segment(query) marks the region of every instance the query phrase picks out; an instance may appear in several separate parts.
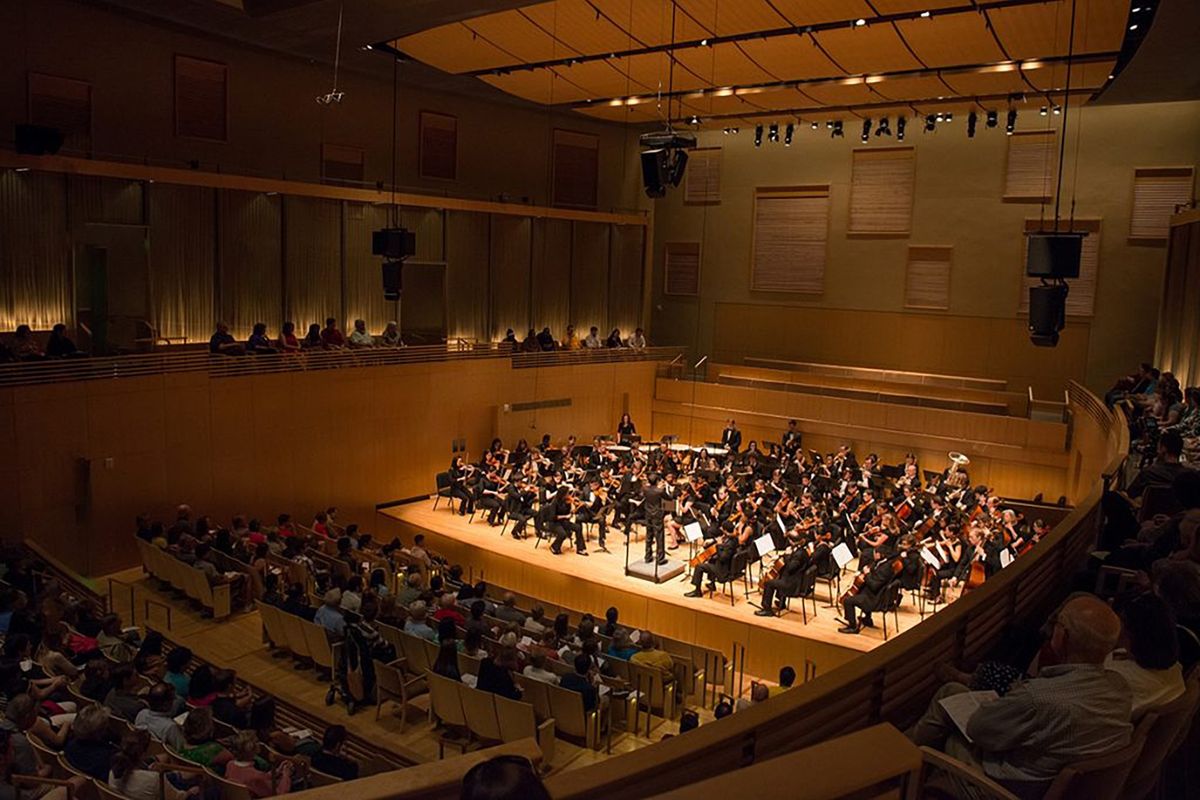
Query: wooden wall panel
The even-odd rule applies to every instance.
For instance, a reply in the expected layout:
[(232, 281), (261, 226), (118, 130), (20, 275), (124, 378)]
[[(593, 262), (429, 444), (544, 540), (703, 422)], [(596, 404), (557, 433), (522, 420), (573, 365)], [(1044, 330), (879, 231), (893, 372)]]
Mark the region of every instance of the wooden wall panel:
[(596, 223), (574, 222), (573, 227), (573, 242), (571, 272), (571, 317), (577, 329), (585, 330), (594, 324), (601, 329), (601, 336), (607, 335), (608, 322), (609, 256), (609, 226)]
[(220, 194), (220, 241), (219, 310), (235, 337), (245, 340), (256, 322), (265, 322), (271, 331), (278, 331), (282, 321), (282, 218), (280, 198), (257, 193), (227, 191)]
[[(508, 327), (522, 335), (530, 327), (542, 328), (540, 321), (530, 321), (530, 292), (532, 245), (532, 221), (528, 218), (492, 215), (490, 225), (490, 283), (491, 289), (490, 340), (502, 340)], [(562, 337), (563, 329), (552, 330), (556, 337)]]
[(216, 264), (215, 194), (211, 189), (163, 184), (148, 188), (150, 239), (151, 312), (162, 337), (186, 337), (187, 341), (204, 341), (212, 332), (214, 320), (214, 272)]
[[(464, 436), (472, 454), (486, 446), (497, 429), (496, 409), (506, 403), (562, 396), (572, 398), (573, 417), (554, 421), (553, 435), (563, 438), (573, 430), (583, 438), (611, 430), (625, 401), (638, 419), (649, 421), (655, 369), (654, 363), (604, 364), (515, 370), (506, 359), (219, 378), (197, 373), (0, 390), (0, 446), (6, 445), (14, 469), (4, 473), (20, 491), (0, 493), (13, 524), (4, 536), (33, 535), (81, 573), (99, 575), (136, 564), (130, 525), (135, 514), (145, 511), (166, 519), (177, 502), (188, 502), (221, 520), (241, 511), (267, 519), (286, 509), (300, 520), (331, 503), (343, 509), (344, 517), (372, 527), (376, 503), (430, 492), (434, 474), (449, 465), (451, 440)], [(347, 414), (347, 398), (371, 398)], [(404, 410), (405, 425), (395, 424), (397, 409)], [(266, 480), (263, 465), (277, 465)], [(302, 398), (304, 402), (281, 402), (281, 398)]]
[[(568, 324), (579, 326), (571, 317), (570, 295), (572, 231), (570, 221), (541, 219), (534, 222), (533, 266), (531, 309), (532, 324), (536, 326), (550, 326), (554, 332), (564, 331)], [(581, 336), (587, 335), (585, 329), (580, 331)], [(515, 331), (519, 336), (523, 331)]]

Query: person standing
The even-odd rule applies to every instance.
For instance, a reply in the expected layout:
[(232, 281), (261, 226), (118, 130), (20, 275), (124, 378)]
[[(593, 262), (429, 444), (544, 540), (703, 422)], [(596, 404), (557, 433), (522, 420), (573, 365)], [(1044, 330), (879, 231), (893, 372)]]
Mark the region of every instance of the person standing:
[(722, 433), (721, 442), (722, 446), (728, 449), (731, 455), (737, 453), (740, 448), (742, 437), (741, 432), (737, 429), (735, 419), (729, 419), (725, 428)]
[(665, 547), (664, 514), (664, 504), (668, 496), (667, 488), (658, 473), (651, 472), (643, 489), (643, 509), (647, 530), (645, 540), (645, 563), (654, 563), (657, 555), (657, 563), (661, 565), (667, 562)]

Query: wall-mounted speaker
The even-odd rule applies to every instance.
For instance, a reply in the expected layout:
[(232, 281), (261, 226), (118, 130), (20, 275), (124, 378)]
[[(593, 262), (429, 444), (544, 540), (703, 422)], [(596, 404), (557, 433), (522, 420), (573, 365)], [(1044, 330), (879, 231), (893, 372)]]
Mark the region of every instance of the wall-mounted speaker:
[(58, 129), (45, 126), (29, 124), (17, 124), (15, 128), (15, 149), (18, 154), (39, 156), (56, 154), (62, 146), (64, 140), (63, 135)]
[(1065, 284), (1029, 287), (1029, 327), (1031, 342), (1037, 346), (1056, 346), (1059, 339), (1059, 333), (1065, 325), (1065, 308), (1068, 290)]
[(1079, 277), (1083, 237), (1087, 236), (1086, 232), (1056, 233), (1039, 233), (1028, 233), (1027, 276), (1041, 278), (1073, 279)]

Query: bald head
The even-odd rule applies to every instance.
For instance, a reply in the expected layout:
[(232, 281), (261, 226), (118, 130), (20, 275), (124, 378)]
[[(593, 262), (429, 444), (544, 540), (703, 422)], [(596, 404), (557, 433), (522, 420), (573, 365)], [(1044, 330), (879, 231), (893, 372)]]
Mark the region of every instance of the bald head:
[(1119, 617), (1104, 603), (1094, 596), (1079, 596), (1068, 601), (1059, 612), (1054, 640), (1055, 648), (1066, 663), (1101, 663), (1117, 644), (1121, 628)]

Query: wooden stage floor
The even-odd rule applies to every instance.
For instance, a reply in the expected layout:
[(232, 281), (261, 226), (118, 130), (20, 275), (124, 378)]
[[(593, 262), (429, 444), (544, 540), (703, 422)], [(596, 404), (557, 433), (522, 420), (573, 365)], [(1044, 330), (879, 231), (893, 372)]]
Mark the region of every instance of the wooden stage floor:
[[(600, 619), (609, 605), (619, 608), (621, 622), (730, 653), (735, 641), (746, 648), (747, 672), (774, 680), (781, 665), (792, 664), (800, 674), (805, 660), (813, 662), (821, 674), (883, 643), (882, 624), (859, 635), (838, 634), (840, 609), (829, 608), (825, 584), (817, 584), (817, 615), (804, 624), (797, 601), (792, 603), (793, 612), (774, 618), (754, 616), (761, 595), (752, 588), (748, 602), (738, 581), (733, 605), (723, 594), (698, 598), (683, 597), (693, 587), (682, 575), (661, 585), (624, 575), (625, 539), (623, 532), (610, 529), (607, 544), (611, 552), (600, 552), (593, 539), (587, 557), (578, 556), (569, 547), (556, 557), (545, 544), (535, 549), (531, 525), (525, 541), (499, 535), (500, 528), (491, 528), (478, 514), (473, 523), (447, 510), (443, 502), (435, 512), (432, 500), (420, 501), (379, 511), (379, 524), (385, 529), (376, 533), (376, 539), (398, 535), (408, 545), (415, 533), (424, 533), (430, 548), (493, 584), (579, 611), (590, 611)], [(906, 600), (898, 615), (902, 632), (921, 621), (918, 612)], [(630, 551), (630, 560), (642, 558), (643, 546), (638, 527)], [(686, 548), (674, 553), (686, 556)]]

